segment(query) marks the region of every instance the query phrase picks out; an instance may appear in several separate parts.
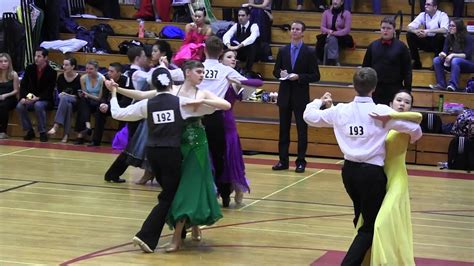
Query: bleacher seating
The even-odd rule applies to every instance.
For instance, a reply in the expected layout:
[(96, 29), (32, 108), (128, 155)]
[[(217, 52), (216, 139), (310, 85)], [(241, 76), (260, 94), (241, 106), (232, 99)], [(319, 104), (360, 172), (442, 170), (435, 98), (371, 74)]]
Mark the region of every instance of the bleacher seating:
[[(351, 101), (355, 94), (353, 88), (349, 86), (356, 66), (361, 64), (367, 45), (379, 37), (378, 29), (380, 20), (385, 15), (360, 14), (354, 13), (353, 18), (353, 29), (352, 34), (357, 46), (355, 50), (344, 50), (341, 54), (342, 67), (320, 66), (321, 76), (321, 83), (311, 84), (310, 88), (311, 98), (320, 97), (325, 90), (331, 92), (335, 101), (344, 102)], [(278, 142), (278, 108), (273, 104), (254, 102), (238, 102), (234, 108), (242, 144), (245, 149), (266, 152), (277, 152)], [(434, 83), (434, 72), (427, 70), (418, 70), (414, 72), (413, 86), (424, 88), (415, 88), (413, 92), (415, 100), (414, 107), (426, 110), (434, 110), (438, 103), (439, 95), (443, 94), (446, 102), (458, 102), (470, 107), (474, 107), (474, 94), (433, 91), (426, 89), (427, 84)], [(406, 157), (408, 162), (420, 164), (435, 164), (439, 161), (446, 161), (448, 145), (453, 136), (443, 135), (426, 134), (422, 139), (410, 147)], [(109, 36), (108, 41), (114, 51), (118, 51), (118, 44), (126, 40), (137, 39), (138, 22), (131, 20), (135, 11), (131, 5), (121, 5), (121, 14), (124, 19), (110, 20), (78, 19), (78, 23), (87, 28), (100, 23), (109, 23), (115, 31), (116, 36)], [(310, 128), (309, 135), (308, 155), (341, 158), (341, 153), (331, 129), (322, 129)], [(97, 60), (101, 66), (106, 66), (112, 62), (128, 63), (126, 56), (117, 54), (98, 54), (77, 52), (72, 54), (81, 66), (91, 59)], [(305, 42), (311, 45), (315, 45), (315, 37), (319, 32), (321, 13), (307, 12), (297, 12), (298, 18), (304, 21), (309, 27), (305, 33)], [(273, 81), (273, 63), (256, 63), (254, 67), (267, 80), (263, 87), (267, 92), (278, 91), (278, 82)], [(394, 14), (400, 8), (404, 13), (405, 27), (410, 19), (408, 15), (409, 7), (405, 0), (384, 1), (381, 12)], [(272, 29), (272, 51), (275, 57), (278, 48), (289, 42), (289, 33), (275, 26)], [(222, 18), (224, 8), (240, 6), (242, 0), (214, 0), (214, 12), (217, 18)], [(274, 19), (274, 25), (279, 25), (290, 23), (296, 11), (273, 11)], [(23, 136), (17, 114), (13, 111), (8, 134), (15, 136)], [(146, 21), (144, 29), (159, 33), (164, 26), (171, 24), (184, 28), (184, 23), (157, 23)], [(110, 141), (119, 123), (108, 118), (104, 135), (104, 141)], [(359, 2), (355, 7), (355, 12), (364, 12), (371, 13), (370, 1), (354, 1)], [(425, 66), (431, 66), (432, 54), (422, 52), (420, 55)], [(58, 52), (50, 52), (50, 59), (60, 64), (65, 56)], [(292, 129), (290, 152), (296, 153), (296, 130)], [(445, 123), (454, 121), (455, 116), (444, 113), (439, 113)], [(181, 40), (168, 40), (175, 51), (180, 46)], [(441, 8), (449, 13), (452, 12), (449, 4), (441, 3)], [(52, 124), (55, 112), (49, 112), (48, 117), (48, 123)], [(156, 40), (143, 37), (140, 41), (150, 44)], [(311, 10), (311, 1), (305, 1), (305, 10)], [(72, 38), (73, 34), (61, 34), (61, 39)], [(88, 6), (87, 11), (99, 15), (100, 13)], [(290, 1), (290, 9), (296, 9), (295, 1)], [(464, 85), (469, 75), (463, 75), (461, 83)], [(406, 43), (406, 36), (403, 32), (400, 39)], [(63, 132), (58, 132), (58, 137)], [(468, 9), (473, 8), (469, 4)]]

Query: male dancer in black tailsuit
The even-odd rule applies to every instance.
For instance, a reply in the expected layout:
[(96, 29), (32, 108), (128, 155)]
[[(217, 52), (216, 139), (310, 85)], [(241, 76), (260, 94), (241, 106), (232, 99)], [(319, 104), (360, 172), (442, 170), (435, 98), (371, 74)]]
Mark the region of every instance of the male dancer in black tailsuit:
[(279, 119), (280, 123), (279, 140), (279, 162), (271, 168), (274, 170), (285, 170), (289, 168), (289, 156), (290, 130), (292, 117), (292, 113), (294, 113), (298, 134), (298, 153), (295, 172), (302, 173), (305, 171), (306, 162), (305, 158), (307, 147), (307, 125), (303, 119), (303, 113), (307, 104), (309, 103), (309, 83), (319, 81), (320, 75), (318, 66), (314, 51), (309, 47), (303, 43), (305, 24), (300, 21), (294, 21), (291, 26), (291, 43), (279, 49), (273, 72), (273, 75), (281, 80), (279, 88), (277, 103), (279, 108)]
[[(230, 197), (232, 190), (232, 185), (230, 180), (223, 180), (222, 172), (223, 173), (226, 148), (223, 111), (217, 109), (217, 111), (204, 117), (202, 121), (205, 128), (213, 164), (215, 181), (218, 192), (222, 198), (223, 207), (229, 207)], [(223, 43), (217, 36), (211, 36), (206, 41), (206, 45), (205, 49), (206, 59), (203, 64), (205, 68), (204, 80), (197, 86), (201, 90), (206, 90), (212, 92), (223, 100), (232, 80), (247, 80), (234, 69), (228, 66), (222, 64), (217, 60), (223, 51)]]

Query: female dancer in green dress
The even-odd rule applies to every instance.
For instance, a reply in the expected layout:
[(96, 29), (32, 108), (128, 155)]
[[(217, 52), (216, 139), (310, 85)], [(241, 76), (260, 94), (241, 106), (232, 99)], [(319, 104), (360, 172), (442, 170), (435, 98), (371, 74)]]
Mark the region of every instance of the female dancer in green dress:
[[(187, 120), (187, 125), (182, 136), (181, 143), (181, 149), (183, 157), (182, 168), (182, 174), (179, 186), (168, 215), (167, 221), (169, 225), (175, 227), (175, 231), (170, 245), (165, 251), (172, 252), (179, 250), (181, 243), (181, 234), (184, 227), (192, 227), (192, 239), (197, 241), (201, 240), (201, 233), (198, 225), (210, 225), (223, 217), (218, 203), (212, 174), (206, 135), (199, 118), (192, 118)], [(231, 107), (230, 103), (216, 96), (211, 92), (198, 90), (196, 86), (203, 80), (204, 74), (204, 67), (201, 62), (195, 61), (187, 61), (183, 66), (183, 70), (186, 78), (183, 85), (173, 87), (172, 93), (178, 96), (205, 100), (205, 104), (212, 106), (218, 109), (227, 110)], [(118, 88), (117, 92), (131, 98), (139, 100), (154, 97), (156, 92), (144, 91), (135, 91)]]
[[(377, 216), (374, 227), (374, 233), (371, 254), (370, 265), (415, 265), (413, 251), (413, 246), (411, 216), (410, 201), (408, 186), (408, 177), (405, 159), (408, 146), (410, 139), (409, 135), (394, 131), (390, 131), (385, 142), (386, 155), (384, 169), (387, 176), (386, 195)], [(413, 96), (407, 91), (401, 91), (395, 95), (390, 105), (396, 112), (384, 117), (375, 117), (383, 121), (393, 119), (402, 119), (420, 123), (422, 117), (420, 113), (413, 112), (409, 112), (413, 103)]]

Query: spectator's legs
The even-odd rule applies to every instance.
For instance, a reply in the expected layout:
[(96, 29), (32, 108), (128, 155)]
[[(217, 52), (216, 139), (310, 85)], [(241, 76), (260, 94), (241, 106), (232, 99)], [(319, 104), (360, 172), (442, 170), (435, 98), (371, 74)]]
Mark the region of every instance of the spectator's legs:
[(33, 130), (31, 121), (28, 114), (28, 108), (30, 108), (28, 104), (23, 104), (19, 102), (16, 107), (16, 109), (21, 119), (21, 124), (24, 131), (28, 132), (32, 132)]
[(288, 106), (283, 107), (279, 107), (279, 118), (280, 122), (279, 129), (279, 162), (285, 166), (289, 166), (289, 153), (290, 135), (291, 123), (292, 113), (292, 109)]
[(254, 44), (249, 45), (242, 48), (238, 50), (238, 54), (237, 56), (239, 60), (244, 60), (246, 61), (245, 70), (247, 72), (252, 70), (252, 67), (255, 61), (256, 57), (258, 43), (254, 43)]
[(15, 97), (10, 97), (2, 101), (0, 101), (0, 133), (6, 133), (7, 131), (8, 122), (9, 118), (9, 111), (15, 108), (16, 104), (16, 100)]
[(95, 121), (94, 132), (93, 136), (92, 143), (94, 146), (100, 146), (104, 130), (105, 122), (106, 124), (106, 119), (109, 114), (109, 112), (105, 113), (103, 113), (99, 110), (97, 110), (95, 116)]
[(434, 55), (435, 57), (439, 55), (443, 48), (445, 40), (445, 38), (443, 34), (437, 34), (433, 37), (429, 37), (431, 38), (432, 51), (433, 49)]
[(323, 12), (325, 8), (326, 4), (324, 0), (312, 0), (313, 3), (315, 7), (316, 11)]
[(39, 134), (46, 133), (46, 108), (48, 107), (49, 103), (48, 101), (39, 101), (41, 100), (34, 102), (34, 109), (36, 114), (38, 126), (37, 124), (37, 127)]
[(282, 8), (282, 0), (273, 0), (272, 5), (272, 10), (281, 10)]
[(69, 133), (71, 126), (71, 120), (73, 112), (73, 106), (76, 102), (77, 101), (76, 97), (68, 95), (60, 95), (59, 97), (60, 99), (57, 111), (56, 110), (55, 123), (65, 126), (64, 127), (64, 135), (69, 134)]
[(464, 0), (453, 0), (453, 16), (456, 17), (463, 17), (464, 7)]
[(381, 0), (372, 0), (373, 13), (374, 12), (376, 14), (381, 14)]
[(352, 7), (352, 0), (345, 0), (344, 3), (344, 9), (350, 11), (351, 11)]
[(78, 101), (78, 109), (76, 119), (75, 131), (79, 133), (84, 130), (85, 130), (85, 122), (89, 120), (90, 115), (90, 111), (89, 107), (85, 98), (79, 98)]
[(298, 165), (302, 164), (306, 167), (306, 162), (305, 158), (307, 150), (308, 141), (307, 140), (307, 136), (308, 126), (304, 120), (303, 119), (303, 115), (305, 108), (305, 106), (298, 106), (294, 108), (295, 123), (296, 121), (298, 139), (297, 156), (296, 165)]
[(303, 4), (304, 4), (304, 0), (297, 0), (297, 10), (302, 10)]
[(63, 127), (64, 125), (64, 133), (65, 135), (69, 135), (71, 129), (71, 125), (73, 112), (74, 111), (73, 107), (76, 103), (77, 102), (77, 98), (72, 96), (68, 96), (66, 101), (67, 105), (65, 112), (64, 122)]
[(466, 60), (467, 59), (461, 58), (453, 58), (451, 62), (451, 76), (449, 81), (449, 85), (453, 86), (457, 90), (462, 88), (459, 88), (459, 79), (460, 73), (474, 73), (474, 62)]
[(420, 69), (422, 68), (422, 64), (421, 63), (418, 48), (419, 50), (419, 44), (421, 41), (419, 37), (415, 34), (410, 32), (407, 32), (407, 41), (410, 51), (411, 57), (413, 61), (413, 69)]
[(444, 68), (443, 63), (444, 65), (444, 59), (442, 59), (439, 57), (435, 57), (433, 60), (433, 65), (435, 73), (436, 79), (437, 84), (438, 84), (444, 88), (446, 88), (446, 81), (444, 72)]
[(325, 52), (325, 60), (327, 65), (337, 65), (339, 57), (339, 48), (338, 39), (334, 36), (330, 35), (332, 36), (330, 36), (326, 38)]
[[(170, 22), (171, 20), (171, 2), (173, 1), (165, 0), (157, 0), (156, 2), (155, 0), (156, 9), (158, 9), (159, 13), (159, 18), (164, 22)], [(155, 17), (156, 19), (156, 15), (155, 13)]]

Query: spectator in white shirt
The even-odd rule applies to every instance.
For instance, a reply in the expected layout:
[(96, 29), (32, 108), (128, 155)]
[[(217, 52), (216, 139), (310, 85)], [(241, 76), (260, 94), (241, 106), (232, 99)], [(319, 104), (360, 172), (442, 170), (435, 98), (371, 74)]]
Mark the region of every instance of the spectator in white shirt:
[[(388, 133), (391, 129), (409, 134), (413, 143), (421, 137), (422, 133), (418, 124), (411, 122), (396, 120), (391, 120), (384, 126), (382, 122), (372, 118), (369, 114), (388, 114), (395, 111), (386, 105), (376, 105), (370, 95), (375, 89), (377, 82), (377, 75), (374, 69), (368, 68), (360, 68), (354, 75), (353, 81), (357, 95), (352, 103), (344, 104), (339, 104), (333, 107), (330, 93), (325, 93), (321, 99), (316, 99), (307, 105), (303, 118), (310, 126), (321, 127), (333, 127), (337, 141), (344, 155), (345, 162), (342, 171), (342, 179), (347, 192), (354, 204), (354, 224), (355, 226), (361, 214), (364, 220), (363, 226), (359, 228), (358, 232), (341, 265), (361, 265), (367, 251), (371, 246), (373, 237), (375, 220), (385, 195), (387, 179), (383, 168), (385, 156), (385, 140)], [(328, 108), (324, 110), (319, 110), (323, 104)]]
[(426, 0), (425, 5), (425, 12), (422, 12), (408, 25), (407, 40), (413, 62), (413, 69), (422, 69), (422, 64), (420, 58), (418, 49), (434, 53), (436, 57), (442, 50), (445, 38), (445, 34), (448, 32), (449, 18), (445, 12), (438, 10), (438, 0)]
[(234, 24), (223, 36), (223, 42), (229, 50), (238, 51), (237, 58), (239, 60), (246, 60), (245, 71), (251, 71), (255, 60), (259, 42), (258, 38), (260, 35), (258, 24), (254, 23), (250, 23), (250, 9), (241, 7), (238, 11), (238, 23)]
[[(453, 4), (453, 17), (461, 17), (463, 16), (464, 8), (464, 2), (468, 3), (467, 2), (469, 1), (461, 0), (453, 0), (451, 1)], [(425, 5), (426, 0), (421, 0), (419, 1), (420, 5), (420, 12), (423, 12)]]

